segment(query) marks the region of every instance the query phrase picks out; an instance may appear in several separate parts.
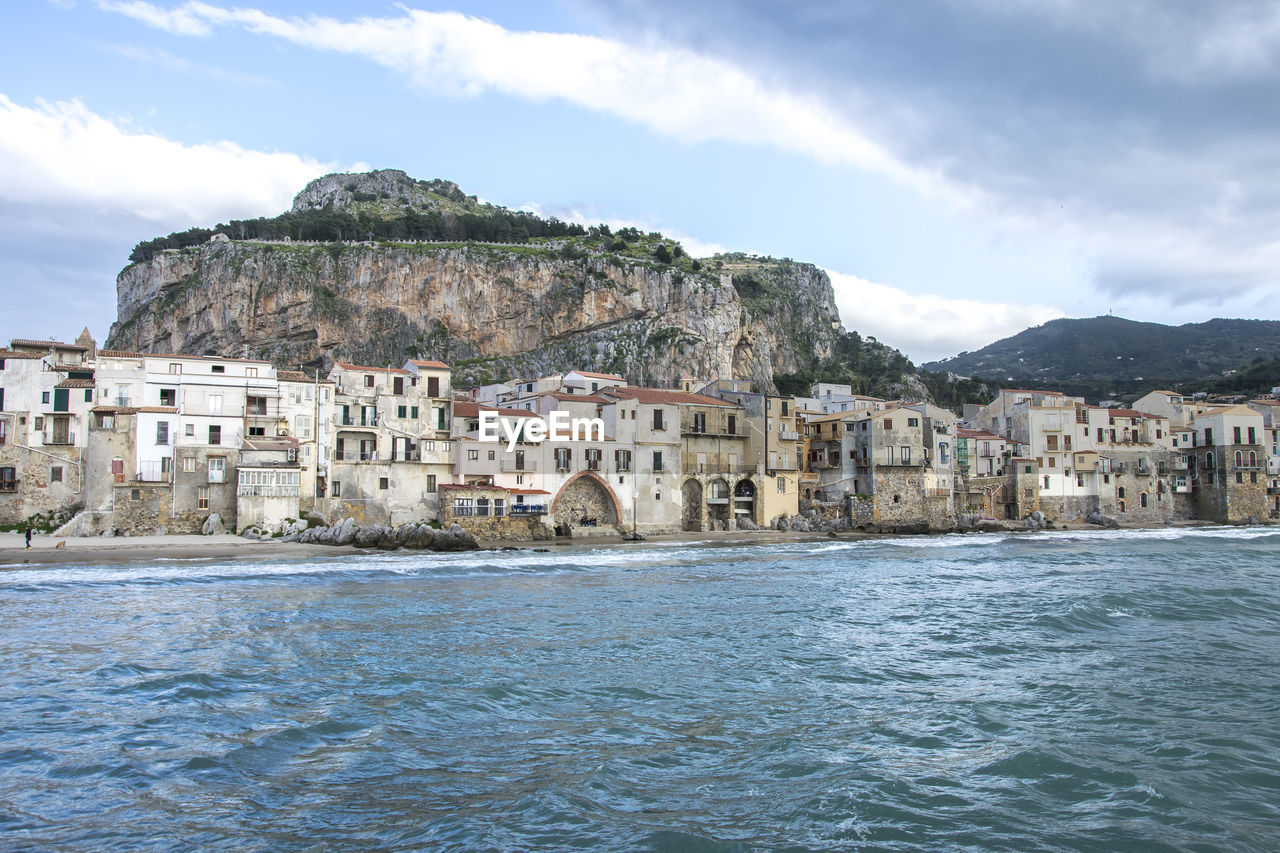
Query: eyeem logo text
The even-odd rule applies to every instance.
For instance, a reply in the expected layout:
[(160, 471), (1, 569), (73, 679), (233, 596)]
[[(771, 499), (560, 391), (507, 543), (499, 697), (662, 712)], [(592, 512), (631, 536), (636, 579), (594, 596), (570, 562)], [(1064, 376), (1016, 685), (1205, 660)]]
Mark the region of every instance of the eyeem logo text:
[(498, 442), (506, 438), (508, 452), (512, 452), (518, 442), (540, 443), (545, 440), (558, 441), (604, 441), (604, 421), (599, 418), (571, 418), (568, 412), (554, 409), (546, 419), (537, 416), (516, 418), (504, 417), (495, 411), (486, 410), (479, 412), (478, 440), (482, 442)]

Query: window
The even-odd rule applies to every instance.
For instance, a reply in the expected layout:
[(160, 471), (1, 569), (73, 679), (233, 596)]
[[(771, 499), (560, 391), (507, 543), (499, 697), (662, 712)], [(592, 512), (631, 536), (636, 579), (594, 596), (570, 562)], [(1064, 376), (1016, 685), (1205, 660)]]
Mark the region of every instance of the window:
[(17, 489), (16, 467), (6, 467), (0, 467), (0, 492), (11, 492)]
[(900, 459), (903, 464), (909, 464), (911, 460), (911, 448), (908, 446), (900, 446)]
[(1048, 460), (1048, 468), (1056, 468), (1056, 457), (1051, 456)]
[(1241, 444), (1242, 434), (1242, 428), (1236, 425), (1233, 429), (1233, 444)]
[(887, 418), (883, 420), (883, 429), (888, 430), (893, 430), (893, 422), (891, 418)]
[(93, 393), (92, 389), (86, 389), (84, 393), (84, 402), (92, 402), (93, 398)]
[(44, 418), (41, 416), (36, 416), (34, 419), (34, 431), (42, 431), (44, 428)]
[(1144, 492), (1140, 494), (1140, 506), (1145, 509), (1148, 505), (1148, 494)]
[(787, 482), (786, 478), (780, 477), (777, 480), (777, 494), (785, 494), (787, 487)]
[(195, 433), (195, 424), (186, 424), (184, 430), (184, 435), (190, 437), (194, 437)]
[(652, 458), (652, 469), (654, 473), (661, 473), (663, 470), (663, 460), (662, 451), (653, 451)]
[(407, 406), (403, 405), (399, 405), (397, 408), (397, 418), (403, 419), (407, 417)]
[(475, 449), (469, 449), (467, 452), (469, 461), (478, 461), (479, 457), (479, 451)]
[(440, 378), (432, 376), (427, 378), (427, 393), (429, 397), (440, 397)]
[(221, 365), (213, 365), (211, 368), (211, 372), (217, 374), (221, 374), (225, 373), (225, 366)]
[(336, 498), (341, 496), (341, 482), (335, 480), (332, 484), (332, 488), (331, 490), (332, 496)]
[(467, 517), (475, 515), (474, 499), (470, 498), (454, 498), (453, 514), (456, 516), (465, 516)]
[(50, 392), (46, 391), (42, 393), (42, 404), (48, 404), (50, 401)]
[(63, 482), (63, 468), (59, 466), (55, 466), (50, 468), (50, 482)]
[(1204, 444), (1207, 446), (1213, 444), (1213, 437), (1212, 428), (1206, 428), (1204, 431)]
[(570, 448), (555, 448), (555, 462), (557, 470), (566, 471), (570, 469), (572, 456)]
[(1252, 445), (1257, 443), (1256, 439), (1255, 428), (1251, 426), (1247, 429), (1247, 433), (1248, 439), (1247, 443)]
[[(160, 406), (171, 407), (176, 405), (176, 389), (166, 388), (160, 390)], [(119, 396), (124, 397), (123, 392)]]
[(616, 469), (620, 472), (626, 472), (631, 470), (631, 451), (627, 450), (616, 450), (615, 455)]
[(475, 514), (479, 517), (488, 517), (490, 514), (490, 499), (482, 497), (476, 499), (475, 506), (476, 511)]
[(249, 415), (260, 415), (265, 416), (267, 413), (267, 398), (260, 396), (248, 396), (246, 402), (246, 413)]
[(503, 517), (506, 513), (505, 499), (501, 498), (493, 498), (493, 517)]
[(1125, 488), (1121, 486), (1117, 488), (1117, 497), (1123, 500), (1126, 496), (1126, 492)]
[(1235, 471), (1235, 479), (1237, 483), (1243, 483), (1243, 472), (1239, 471)]
[(907, 427), (912, 428), (919, 427), (919, 418), (907, 418)]
[(389, 480), (385, 477), (380, 477), (379, 480), (379, 489), (384, 490), (388, 489), (389, 485)]
[(1046, 449), (1049, 451), (1058, 451), (1058, 435), (1046, 435)]
[(404, 395), (404, 377), (398, 376), (393, 378), (393, 395)]
[(131, 490), (131, 500), (136, 502), (141, 500), (141, 490), (136, 488)]
[(170, 363), (168, 366), (168, 370), (169, 374), (174, 375), (182, 374), (181, 364), (177, 363)]
[(1082, 474), (1077, 473), (1076, 478), (1076, 483), (1078, 487), (1084, 487), (1084, 478)]
[(492, 450), (488, 450), (488, 460), (493, 462), (496, 458), (496, 451)]
[(182, 469), (184, 473), (194, 473), (196, 468), (196, 461), (195, 457), (188, 456), (183, 458), (182, 463)]
[(220, 445), (221, 441), (221, 427), (218, 425), (211, 425), (208, 429), (208, 445)]
[(1050, 478), (1048, 475), (1044, 475), (1044, 484), (1043, 488), (1047, 490), (1050, 488)]
[(256, 378), (258, 374), (258, 369), (255, 367), (247, 367), (245, 373), (247, 377), (252, 378)]
[(653, 411), (653, 415), (652, 428), (655, 430), (664, 430), (663, 417), (663, 410), (656, 407)]
[(225, 457), (210, 457), (208, 460), (208, 482), (213, 483), (221, 483), (225, 482)]
[(208, 396), (208, 410), (211, 415), (220, 415), (222, 412), (222, 395), (218, 394)]
[(586, 466), (588, 470), (600, 471), (601, 453), (600, 449), (590, 448), (585, 451)]
[(419, 418), (419, 407), (415, 406), (410, 407), (410, 418), (416, 420)]
[(295, 418), (295, 428), (301, 438), (308, 438), (312, 437), (312, 420), (310, 416), (300, 415)]
[(364, 386), (367, 388), (373, 388), (375, 385), (375, 377), (372, 375), (364, 375)]
[(207, 510), (210, 506), (210, 490), (209, 486), (199, 486), (197, 489), (197, 509)]
[(167, 445), (169, 442), (169, 423), (166, 421), (159, 421), (156, 426), (156, 445)]
[(706, 432), (706, 415), (702, 412), (696, 412), (693, 416), (693, 433), (702, 433)]
[(248, 428), (248, 435), (251, 437), (265, 437), (266, 431), (264, 426), (252, 426)]
[(433, 493), (437, 490), (436, 475), (432, 474), (426, 476), (426, 491)]

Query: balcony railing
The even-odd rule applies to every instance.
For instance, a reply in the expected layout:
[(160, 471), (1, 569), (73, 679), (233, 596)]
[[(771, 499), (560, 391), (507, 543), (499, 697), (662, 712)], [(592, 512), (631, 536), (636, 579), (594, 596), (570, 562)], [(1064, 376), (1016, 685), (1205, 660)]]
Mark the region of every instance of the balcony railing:
[(1266, 490), (1266, 495), (1271, 496), (1280, 495), (1280, 487), (1274, 486), (1269, 486)]
[(779, 439), (783, 441), (794, 441), (799, 439), (799, 435), (798, 431), (784, 430), (779, 432)]
[(515, 516), (544, 515), (547, 511), (545, 504), (523, 504), (517, 503), (510, 505), (510, 515)]
[(20, 480), (18, 479), (11, 480), (0, 480), (0, 493), (10, 492), (14, 492), (18, 491)]
[(376, 451), (349, 451), (335, 450), (335, 461), (355, 462), (356, 461), (378, 461), (378, 455)]
[(518, 465), (516, 459), (503, 458), (500, 463), (500, 472), (518, 473), (537, 472), (537, 460), (526, 459)]
[(75, 445), (75, 433), (60, 434), (62, 435), (45, 433), (42, 443), (47, 446), (68, 446)]

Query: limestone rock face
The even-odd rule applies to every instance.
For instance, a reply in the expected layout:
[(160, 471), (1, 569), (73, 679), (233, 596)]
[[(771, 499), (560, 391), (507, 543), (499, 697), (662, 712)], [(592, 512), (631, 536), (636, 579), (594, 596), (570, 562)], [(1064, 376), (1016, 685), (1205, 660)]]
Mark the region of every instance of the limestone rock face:
[[(257, 357), (326, 371), (335, 360), (394, 366), (411, 357), (437, 358), (455, 364), (455, 383), (476, 383), (581, 368), (621, 374), (635, 384), (675, 384), (682, 376), (751, 379), (762, 390), (774, 390), (773, 375), (796, 372), (830, 355), (840, 324), (828, 275), (810, 264), (739, 257), (715, 270), (709, 261), (699, 272), (607, 253), (573, 253), (554, 243), (525, 245), (357, 243), (308, 244), (220, 241), (161, 252), (122, 271), (117, 280), (118, 314), (107, 345), (120, 350)], [(320, 205), (346, 187), (312, 186), (294, 204)], [(743, 275), (751, 276), (755, 290), (742, 288)]]

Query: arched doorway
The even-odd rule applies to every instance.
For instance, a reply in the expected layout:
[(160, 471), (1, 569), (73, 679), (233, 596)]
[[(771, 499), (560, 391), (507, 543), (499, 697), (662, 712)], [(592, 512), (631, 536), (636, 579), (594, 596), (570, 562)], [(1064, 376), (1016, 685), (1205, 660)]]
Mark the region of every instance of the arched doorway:
[(717, 529), (726, 530), (728, 521), (731, 516), (731, 497), (729, 484), (724, 479), (718, 478), (711, 481), (709, 485), (710, 490), (707, 505), (708, 522), (712, 531)]
[(552, 503), (552, 516), (557, 529), (583, 529), (583, 533), (589, 533), (591, 528), (617, 526), (620, 520), (617, 500), (611, 489), (597, 476), (589, 472), (581, 472), (566, 483), (560, 490)]
[(694, 479), (687, 479), (682, 488), (683, 518), (682, 529), (686, 531), (702, 531), (702, 501), (703, 491), (701, 483)]
[(734, 489), (734, 519), (745, 518), (755, 521), (755, 504), (756, 488), (754, 483), (748, 479), (738, 481)]

